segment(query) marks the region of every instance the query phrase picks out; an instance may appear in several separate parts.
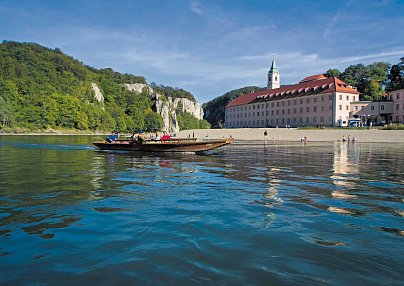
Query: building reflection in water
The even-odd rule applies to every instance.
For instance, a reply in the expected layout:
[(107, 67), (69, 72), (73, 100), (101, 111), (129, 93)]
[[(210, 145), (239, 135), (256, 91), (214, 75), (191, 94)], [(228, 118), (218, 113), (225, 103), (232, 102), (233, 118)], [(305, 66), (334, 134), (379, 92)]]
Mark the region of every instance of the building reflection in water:
[[(338, 199), (356, 199), (357, 195), (348, 193), (353, 189), (357, 183), (358, 179), (359, 171), (359, 161), (357, 151), (357, 147), (356, 143), (348, 142), (338, 142), (334, 144), (333, 176), (332, 174), (331, 178), (335, 186), (339, 187), (339, 189), (331, 192), (331, 197)], [(344, 214), (348, 214), (353, 215), (356, 213), (345, 208), (337, 207), (333, 207), (331, 206), (327, 208), (329, 211)]]

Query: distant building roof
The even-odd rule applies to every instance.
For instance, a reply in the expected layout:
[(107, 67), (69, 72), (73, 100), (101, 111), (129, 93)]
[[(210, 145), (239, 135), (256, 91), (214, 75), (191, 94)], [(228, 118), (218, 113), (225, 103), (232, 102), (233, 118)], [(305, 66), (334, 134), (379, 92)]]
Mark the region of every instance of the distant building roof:
[(308, 95), (329, 93), (336, 92), (342, 92), (354, 94), (360, 94), (356, 89), (340, 80), (339, 78), (333, 77), (328, 78), (323, 75), (313, 75), (305, 78), (297, 84), (293, 85), (282, 86), (276, 89), (269, 89), (241, 95), (228, 104), (225, 108), (230, 107), (243, 105), (251, 103), (269, 101)]

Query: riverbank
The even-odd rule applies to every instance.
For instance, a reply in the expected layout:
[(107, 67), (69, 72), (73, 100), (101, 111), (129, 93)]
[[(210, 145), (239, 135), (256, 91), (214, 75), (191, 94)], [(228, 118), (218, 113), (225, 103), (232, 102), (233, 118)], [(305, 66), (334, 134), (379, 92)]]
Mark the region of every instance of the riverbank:
[(241, 128), (239, 129), (210, 129), (188, 130), (181, 131), (176, 135), (179, 137), (183, 137), (194, 136), (203, 139), (215, 139), (231, 137), (235, 138), (236, 141), (241, 140), (260, 141), (264, 141), (264, 132), (267, 131), (268, 135), (268, 140), (277, 141), (299, 141), (306, 136), (308, 141), (319, 142), (329, 142), (342, 141), (343, 138), (348, 139), (348, 136), (351, 140), (355, 137), (358, 142), (367, 142), (404, 143), (404, 130), (380, 130), (375, 128), (371, 129), (357, 129), (353, 128), (329, 129), (322, 129), (270, 128)]

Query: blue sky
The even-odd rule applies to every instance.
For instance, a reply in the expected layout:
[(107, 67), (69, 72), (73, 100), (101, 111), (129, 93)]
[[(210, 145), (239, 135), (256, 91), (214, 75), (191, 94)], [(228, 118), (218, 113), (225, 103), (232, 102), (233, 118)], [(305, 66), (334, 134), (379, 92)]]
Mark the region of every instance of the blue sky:
[(395, 65), (404, 54), (404, 1), (383, 0), (379, 1), (352, 0), (325, 1), (215, 0), (127, 0), (98, 1), (72, 0), (68, 1), (44, 0), (0, 0), (0, 40), (12, 40), (22, 42), (34, 42), (52, 48), (57, 48), (88, 65), (98, 68), (110, 67), (119, 72), (144, 76), (148, 82), (182, 88), (192, 92), (200, 103), (206, 102), (231, 90), (251, 85), (266, 86), (268, 70), (272, 60), (272, 54), (276, 53), (276, 62), (281, 74), (281, 84), (293, 84), (307, 76), (322, 73), (331, 68), (343, 70), (350, 65), (359, 63), (368, 64), (378, 61), (385, 61)]

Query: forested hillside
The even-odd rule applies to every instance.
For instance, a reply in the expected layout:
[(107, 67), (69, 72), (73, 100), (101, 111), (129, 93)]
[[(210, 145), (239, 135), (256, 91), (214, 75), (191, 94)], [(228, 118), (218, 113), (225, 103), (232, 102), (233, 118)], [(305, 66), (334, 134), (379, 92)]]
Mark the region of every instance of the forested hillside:
[[(46, 48), (34, 43), (22, 43), (3, 41), (0, 45), (0, 129), (7, 130), (37, 131), (45, 129), (73, 129), (99, 131), (115, 129), (121, 132), (129, 132), (135, 129), (153, 130), (161, 128), (162, 122), (161, 116), (153, 111), (154, 103), (146, 91), (138, 94), (129, 91), (121, 84), (128, 83), (146, 83), (145, 77), (126, 74), (122, 74), (109, 69), (97, 69), (87, 66), (75, 59), (62, 53), (58, 48), (54, 49)], [(163, 95), (168, 91), (170, 97), (181, 97), (185, 96), (195, 101), (194, 97), (188, 92), (181, 89), (161, 86), (156, 86)], [(98, 86), (104, 98), (101, 102), (95, 98), (95, 93), (91, 86), (92, 82)]]
[(203, 104), (202, 106), (204, 110), (205, 114), (204, 118), (210, 123), (212, 127), (217, 128), (222, 128), (225, 121), (225, 106), (233, 100), (242, 94), (250, 93), (255, 91), (262, 90), (262, 88), (254, 86), (249, 86), (238, 89), (230, 91), (221, 96), (218, 97), (208, 102)]

